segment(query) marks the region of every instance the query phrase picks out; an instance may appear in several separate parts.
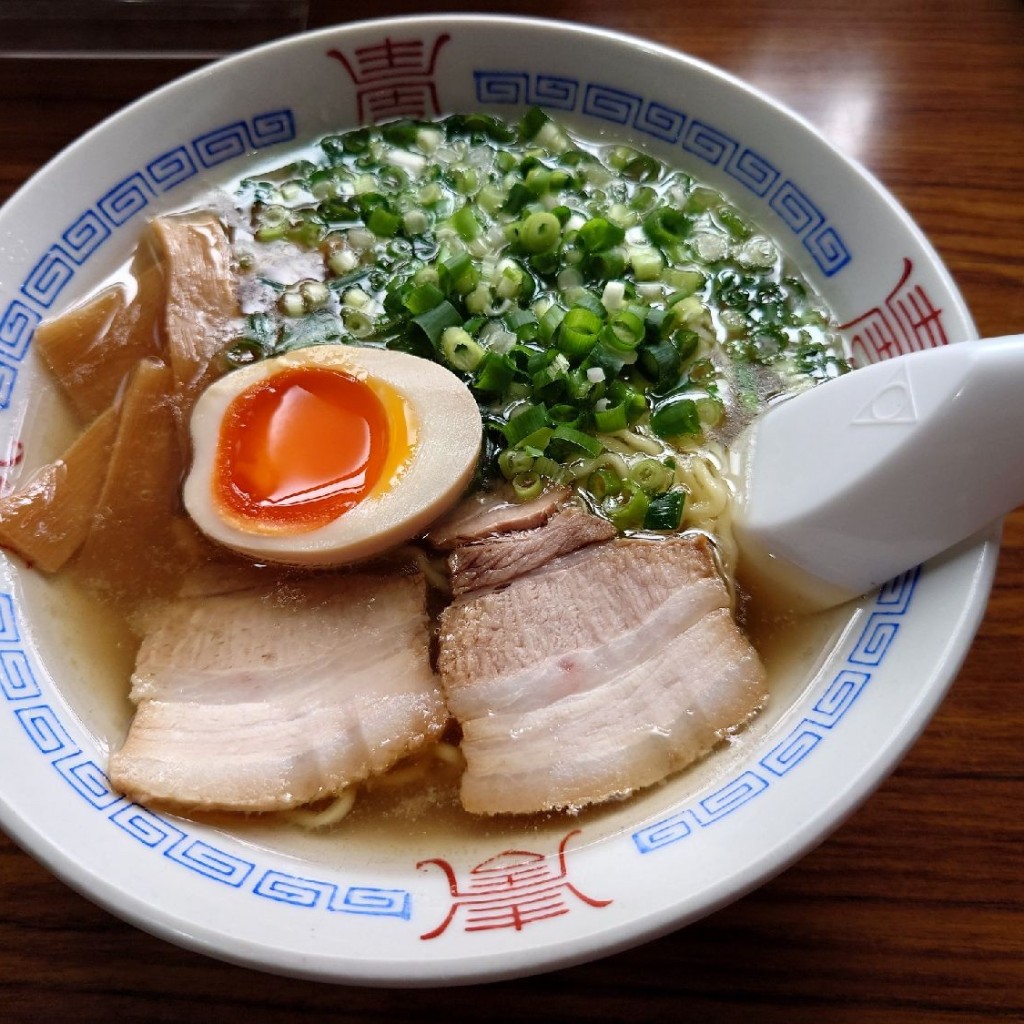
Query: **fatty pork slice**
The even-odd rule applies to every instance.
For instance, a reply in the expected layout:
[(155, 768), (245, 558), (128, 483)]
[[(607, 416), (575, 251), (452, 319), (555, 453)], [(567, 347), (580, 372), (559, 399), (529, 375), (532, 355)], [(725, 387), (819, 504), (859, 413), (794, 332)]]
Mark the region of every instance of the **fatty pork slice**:
[(510, 491), (502, 490), (477, 492), (464, 499), (434, 524), (425, 537), (430, 546), (443, 550), (452, 550), (460, 545), (511, 532), (535, 528), (547, 522), (566, 501), (569, 495), (568, 489), (560, 487), (545, 492), (533, 499), (523, 502), (515, 502)]
[(349, 785), (381, 772), (441, 734), (448, 717), (438, 683), (430, 665), (425, 583), (420, 576), (352, 574), (178, 600), (143, 639), (133, 677), (131, 698), (138, 706), (124, 746), (109, 759), (112, 784), (139, 802), (236, 811), (272, 811), (300, 805), (339, 793)]
[(502, 534), (458, 547), (448, 558), (453, 594), (457, 597), (472, 591), (502, 586), (560, 556), (591, 544), (611, 539), (618, 532), (611, 523), (587, 512), (578, 506), (570, 506), (555, 513), (544, 525), (531, 529)]
[(652, 785), (712, 750), (730, 731), (751, 717), (765, 700), (766, 675), (756, 652), (733, 621), (727, 591), (715, 569), (707, 541), (697, 536), (660, 541), (618, 540), (580, 550), (516, 580), (504, 589), (458, 600), (441, 615), (439, 667), (450, 710), (462, 725), (466, 767), (461, 790), (462, 805), (474, 814), (530, 813), (559, 808), (575, 809)]

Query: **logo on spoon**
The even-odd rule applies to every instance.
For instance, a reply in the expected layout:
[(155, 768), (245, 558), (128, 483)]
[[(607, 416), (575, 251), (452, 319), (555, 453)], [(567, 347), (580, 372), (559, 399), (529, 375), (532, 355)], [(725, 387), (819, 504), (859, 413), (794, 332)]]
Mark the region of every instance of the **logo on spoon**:
[(862, 425), (871, 426), (897, 424), (915, 424), (919, 419), (910, 380), (905, 366), (900, 366), (893, 376), (869, 401), (851, 421), (851, 425)]

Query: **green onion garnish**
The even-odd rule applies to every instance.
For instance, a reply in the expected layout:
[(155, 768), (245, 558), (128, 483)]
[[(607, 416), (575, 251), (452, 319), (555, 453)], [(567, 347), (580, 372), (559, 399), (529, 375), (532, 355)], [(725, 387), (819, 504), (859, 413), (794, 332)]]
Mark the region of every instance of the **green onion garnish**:
[(601, 503), (606, 499), (613, 498), (619, 493), (622, 481), (615, 472), (608, 468), (602, 468), (593, 472), (587, 479), (586, 488), (596, 502)]
[(652, 497), (644, 515), (643, 526), (644, 530), (659, 531), (673, 531), (678, 530), (681, 524), (686, 494), (681, 490), (670, 490)]
[(550, 441), (552, 453), (556, 458), (560, 457), (564, 459), (585, 455), (593, 458), (599, 455), (604, 449), (600, 441), (593, 437), (573, 427), (563, 424), (555, 428)]
[(484, 349), (468, 333), (463, 327), (452, 326), (445, 329), (441, 336), (441, 349), (445, 359), (449, 365), (458, 370), (465, 372), (471, 372), (478, 367), (484, 356)]
[(433, 307), (414, 317), (412, 322), (420, 327), (432, 344), (437, 344), (444, 330), (449, 327), (460, 325), (463, 319), (457, 309), (448, 301), (444, 300)]
[(652, 458), (644, 458), (637, 462), (630, 470), (629, 479), (646, 493), (650, 495), (659, 494), (668, 490), (674, 480), (674, 473), (672, 469), (656, 459)]
[(624, 229), (602, 217), (595, 217), (583, 224), (580, 228), (577, 235), (577, 243), (587, 252), (596, 253), (620, 244), (625, 236)]
[(626, 429), (628, 425), (627, 403), (623, 402), (603, 409), (594, 411), (593, 416), (596, 429), (601, 433), (614, 433)]
[[(377, 345), (435, 360), (464, 376), (487, 426), (479, 479), (505, 478), (520, 497), (533, 493), (541, 480), (571, 482), (592, 508), (624, 529), (679, 530), (687, 494), (675, 483), (672, 443), (708, 430), (726, 429), (729, 414), (760, 409), (762, 368), (783, 381), (827, 379), (847, 369), (832, 321), (809, 286), (726, 198), (628, 145), (582, 145), (538, 107), (513, 124), (488, 114), (453, 115), (434, 122), (405, 118), (323, 138), (316, 159), (295, 160), (241, 182), (238, 208), (248, 207), (253, 242), (238, 246), (239, 273), (251, 276), (263, 310), (219, 360), (226, 369), (324, 341)], [(276, 281), (258, 250), (263, 243), (290, 244), (308, 261), (323, 260), (303, 281)]]
[(653, 433), (658, 437), (667, 438), (699, 434), (702, 430), (696, 403), (689, 399), (676, 399), (662, 404), (652, 412), (650, 422)]
[(504, 393), (515, 377), (515, 367), (507, 356), (494, 352), (486, 352), (480, 364), (478, 373), (472, 385), (480, 391), (498, 394)]
[(540, 495), (543, 489), (543, 478), (535, 472), (522, 472), (513, 477), (512, 484), (514, 492), (518, 500), (523, 501), (532, 499)]
[(546, 252), (554, 248), (559, 242), (561, 235), (561, 226), (557, 218), (552, 213), (545, 211), (530, 214), (523, 223), (519, 232), (519, 244), (528, 253), (537, 254)]
[(503, 427), (503, 432), (508, 444), (514, 446), (538, 430), (548, 425), (549, 419), (547, 408), (542, 404), (529, 404), (522, 407), (514, 415)]
[(605, 500), (602, 504), (602, 510), (607, 516), (620, 530), (637, 529), (643, 525), (650, 501), (645, 492), (630, 481), (625, 481), (619, 495)]

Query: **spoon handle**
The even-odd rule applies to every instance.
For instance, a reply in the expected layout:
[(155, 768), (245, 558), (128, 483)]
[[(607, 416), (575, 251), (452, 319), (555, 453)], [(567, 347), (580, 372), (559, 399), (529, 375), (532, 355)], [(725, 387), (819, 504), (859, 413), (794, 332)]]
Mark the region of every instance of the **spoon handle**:
[(745, 564), (765, 583), (773, 581), (790, 592), (797, 604), (826, 607), (870, 591), (899, 573), (951, 547), (1024, 502), (1024, 334), (929, 349), (864, 367), (772, 407), (754, 426), (743, 451), (736, 533)]

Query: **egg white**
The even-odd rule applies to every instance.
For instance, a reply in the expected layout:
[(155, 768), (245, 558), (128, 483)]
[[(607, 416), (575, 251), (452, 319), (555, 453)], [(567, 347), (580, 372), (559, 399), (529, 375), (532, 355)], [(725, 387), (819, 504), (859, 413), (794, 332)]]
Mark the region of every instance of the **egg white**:
[[(478, 406), (464, 383), (444, 366), (406, 353), (344, 345), (328, 345), (301, 349), (233, 371), (210, 385), (197, 402), (191, 418), (193, 461), (183, 489), (184, 506), (198, 528), (213, 541), (256, 560), (325, 568), (370, 558), (421, 533), (462, 495), (473, 474), (481, 446), (482, 424)], [(249, 387), (281, 371), (305, 367), (333, 368), (366, 382), (379, 381), (400, 396), (411, 414), (415, 435), (408, 463), (387, 488), (379, 489), (326, 525), (301, 532), (261, 531), (257, 522), (249, 529), (220, 507), (214, 488), (217, 449), (223, 418), (231, 402)]]

